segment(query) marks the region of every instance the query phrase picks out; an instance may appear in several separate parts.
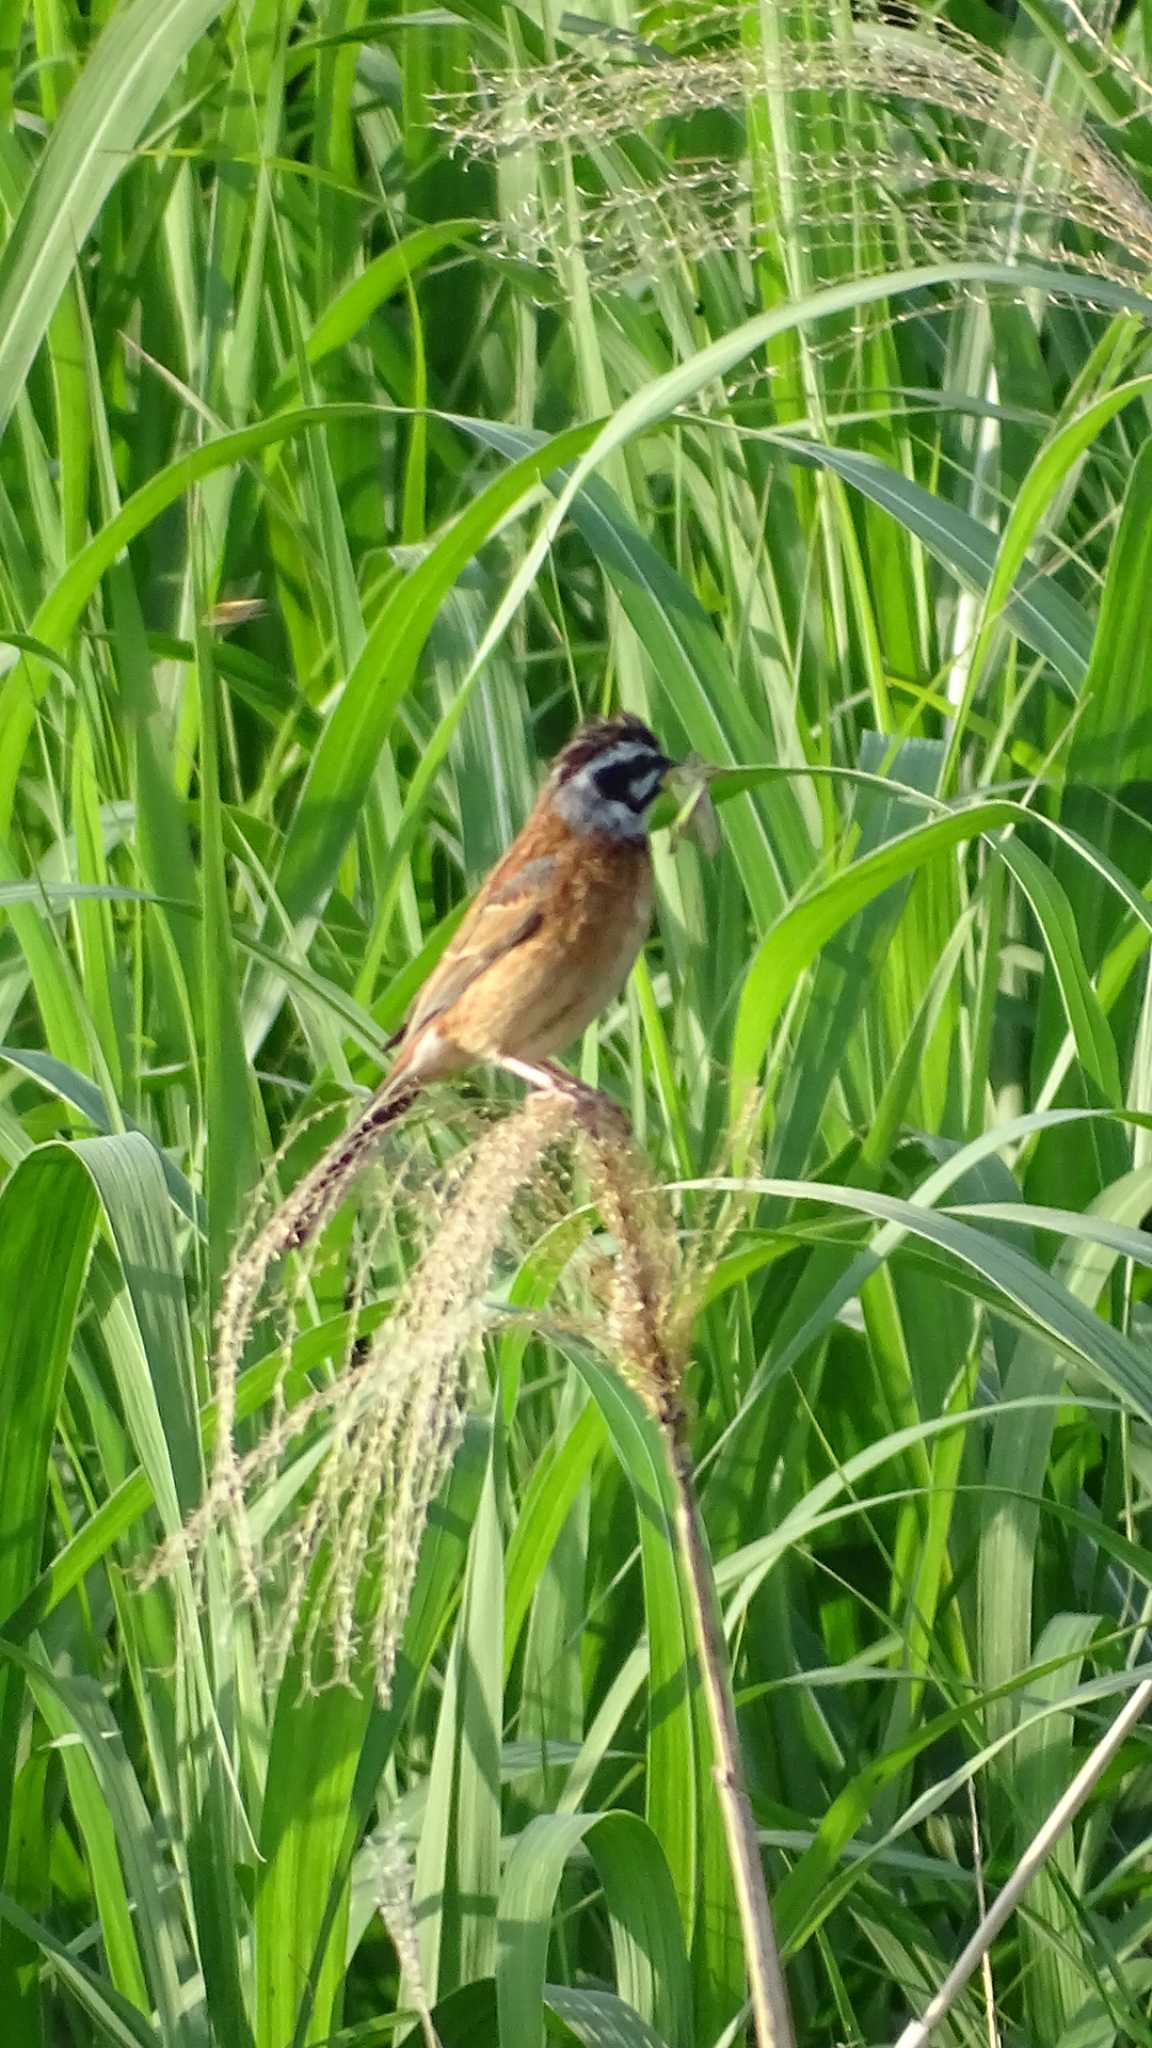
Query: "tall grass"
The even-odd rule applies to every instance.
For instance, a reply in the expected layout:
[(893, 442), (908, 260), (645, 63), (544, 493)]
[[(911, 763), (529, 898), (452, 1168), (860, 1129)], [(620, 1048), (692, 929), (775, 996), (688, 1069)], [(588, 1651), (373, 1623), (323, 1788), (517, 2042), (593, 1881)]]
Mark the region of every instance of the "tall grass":
[[(679, 1387), (735, 1687), (743, 1764), (803, 2048), (890, 2043), (929, 2002), (1025, 1848), (1150, 1667), (1152, 1078), (1152, 692), (1147, 611), (1152, 558), (1152, 70), (1148, 7), (897, 10), (824, 1), (579, 13), (460, 0), (448, 11), (297, 0), (37, 0), (3, 14), (0, 297), (0, 1152), (0, 2012), (13, 2042), (255, 2048), (409, 2039), (526, 2048), (547, 2038), (697, 2048), (748, 2038), (747, 1976), (667, 1448), (635, 1367), (626, 1228), (592, 1162), (485, 1077), (432, 1097), (400, 1128), (307, 1253), (276, 1264), (219, 1342), (235, 1259), (385, 1071), (384, 1044), (577, 716), (619, 701), (716, 765), (724, 845), (712, 863), (658, 838), (658, 929), (625, 997), (577, 1052), (580, 1071), (627, 1111), (651, 1176), (631, 1197), (693, 1334)], [(1135, 1725), (935, 2034), (940, 2041), (1087, 2048), (1152, 2041), (1150, 1738)]]

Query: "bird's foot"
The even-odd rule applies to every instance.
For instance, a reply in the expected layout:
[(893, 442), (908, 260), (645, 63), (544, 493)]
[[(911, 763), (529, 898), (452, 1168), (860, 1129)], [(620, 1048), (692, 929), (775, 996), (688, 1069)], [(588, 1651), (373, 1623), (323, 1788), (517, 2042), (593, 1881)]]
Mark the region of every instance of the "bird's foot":
[(495, 1063), (504, 1071), (527, 1083), (529, 1087), (542, 1092), (562, 1095), (571, 1101), (584, 1122), (600, 1126), (606, 1121), (627, 1127), (627, 1121), (620, 1109), (605, 1093), (548, 1061), (528, 1062), (509, 1056), (502, 1056)]
[(590, 1092), (584, 1083), (550, 1062), (529, 1062), (510, 1055), (498, 1057), (494, 1063), (502, 1070), (525, 1082), (530, 1088), (547, 1093), (559, 1093), (575, 1098), (585, 1096)]

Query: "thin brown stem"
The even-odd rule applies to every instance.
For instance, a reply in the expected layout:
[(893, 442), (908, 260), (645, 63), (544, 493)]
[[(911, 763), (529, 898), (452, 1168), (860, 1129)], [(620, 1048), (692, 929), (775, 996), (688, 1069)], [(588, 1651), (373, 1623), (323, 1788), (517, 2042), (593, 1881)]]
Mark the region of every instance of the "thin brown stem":
[(746, 1786), (726, 1645), (709, 1552), (698, 1506), (682, 1391), (688, 1349), (672, 1315), (673, 1275), (670, 1269), (668, 1228), (654, 1230), (640, 1161), (629, 1124), (620, 1110), (597, 1092), (590, 1092), (576, 1111), (585, 1138), (593, 1196), (615, 1241), (617, 1305), (613, 1335), (623, 1373), (641, 1395), (660, 1432), (674, 1488), (677, 1542), (692, 1611), (700, 1671), (714, 1744), (714, 1776), (741, 1925), (757, 2048), (796, 2048), (787, 1991), (780, 1963), (755, 1824)]
[(946, 2016), (1043, 1863), (1152, 1700), (1152, 1681), (1141, 1682), (1091, 1753), (1032, 1840), (990, 1910), (986, 1914), (922, 2017), (909, 2023), (899, 2037), (895, 2048), (924, 2048), (934, 2030)]
[(700, 1667), (715, 1751), (714, 1774), (742, 1930), (757, 2048), (796, 2048), (789, 2001), (779, 1955), (753, 1814), (747, 1790), (731, 1685), (728, 1656), (709, 1553), (697, 1502), (690, 1451), (679, 1427), (672, 1423), (663, 1429), (676, 1500), (677, 1527), (697, 1638)]

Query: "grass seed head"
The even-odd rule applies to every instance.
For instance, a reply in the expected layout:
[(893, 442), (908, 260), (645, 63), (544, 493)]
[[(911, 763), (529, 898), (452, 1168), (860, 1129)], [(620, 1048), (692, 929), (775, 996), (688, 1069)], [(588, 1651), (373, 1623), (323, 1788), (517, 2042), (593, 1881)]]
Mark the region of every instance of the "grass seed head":
[[(496, 246), (563, 288), (566, 269), (577, 256), (594, 281), (612, 287), (672, 275), (718, 251), (754, 257), (780, 235), (818, 267), (834, 255), (830, 278), (848, 262), (857, 276), (901, 262), (1035, 260), (1134, 284), (1152, 267), (1152, 208), (1099, 136), (1057, 108), (1019, 63), (921, 11), (861, 0), (849, 21), (843, 9), (806, 2), (776, 8), (771, 44), (760, 34), (758, 5), (686, 11), (682, 19), (651, 9), (634, 36), (610, 30), (550, 63), (477, 76), (472, 91), (441, 96), (436, 120), (456, 148), (479, 159), (532, 150), (535, 173), (517, 210), (492, 230)], [(783, 102), (794, 124), (772, 221), (766, 226), (740, 153), (673, 160), (635, 145), (659, 122), (724, 113), (737, 121), (762, 101)], [(1112, 98), (1133, 102), (1131, 118), (1148, 114), (1152, 88), (1077, 9), (1078, 60), (1120, 88)]]
[(648, 1165), (621, 1114), (606, 1104), (578, 1120), (578, 1156), (586, 1174), (589, 1191), (612, 1242), (602, 1269), (605, 1318), (602, 1348), (662, 1424), (679, 1431), (683, 1418), (683, 1381), (688, 1359), (690, 1320), (680, 1282), (677, 1231), (666, 1201), (653, 1185)]
[[(198, 1556), (213, 1533), (228, 1535), (241, 1593), (254, 1602), (269, 1670), (276, 1674), (295, 1656), (304, 1688), (371, 1679), (382, 1702), (389, 1698), (427, 1515), (460, 1443), (481, 1340), (494, 1311), (486, 1293), (490, 1269), (523, 1190), (543, 1180), (542, 1159), (571, 1125), (571, 1104), (561, 1096), (532, 1096), (517, 1114), (490, 1125), (450, 1167), (420, 1181), (409, 1172), (392, 1183), (389, 1198), (370, 1209), (369, 1235), (352, 1261), (352, 1311), (361, 1305), (374, 1250), (402, 1216), (410, 1239), (418, 1224), (424, 1242), (388, 1317), (367, 1337), (356, 1338), (352, 1312), (342, 1368), (329, 1383), (293, 1401), (282, 1382), (258, 1441), (243, 1449), (235, 1428), (237, 1375), (269, 1271), (282, 1252), (295, 1200), (291, 1194), (235, 1260), (225, 1286), (217, 1362), (220, 1427), (209, 1489), (179, 1544), (158, 1556), (152, 1575), (179, 1556)], [(294, 1334), (317, 1246), (313, 1239), (280, 1301)], [(357, 1175), (351, 1173), (332, 1200), (332, 1214)]]
[[(179, 1556), (200, 1558), (213, 1535), (228, 1539), (240, 1595), (252, 1603), (268, 1671), (275, 1677), (293, 1660), (303, 1689), (368, 1683), (388, 1702), (429, 1511), (461, 1441), (485, 1332), (498, 1312), (489, 1287), (501, 1250), (522, 1257), (524, 1225), (536, 1244), (570, 1214), (574, 1191), (597, 1210), (605, 1236), (558, 1238), (560, 1302), (574, 1291), (595, 1340), (664, 1426), (681, 1429), (689, 1326), (674, 1222), (624, 1119), (602, 1096), (582, 1095), (532, 1093), (515, 1113), (491, 1124), (446, 1167), (420, 1173), (411, 1159), (398, 1174), (359, 1173), (370, 1199), (345, 1266), (347, 1323), (343, 1354), (328, 1381), (305, 1392), (282, 1376), (255, 1441), (243, 1443), (236, 1426), (237, 1373), (295, 1202), (291, 1193), (238, 1256), (225, 1284), (217, 1365), (220, 1430), (206, 1499), (175, 1548), (159, 1555), (152, 1574)], [(387, 1315), (366, 1335), (359, 1322), (375, 1268), (396, 1240), (409, 1249), (418, 1228), (422, 1241)], [(287, 1285), (267, 1306), (285, 1326), (285, 1361), (302, 1323), (318, 1256), (315, 1239), (290, 1270)], [(573, 1190), (569, 1158), (582, 1187)]]

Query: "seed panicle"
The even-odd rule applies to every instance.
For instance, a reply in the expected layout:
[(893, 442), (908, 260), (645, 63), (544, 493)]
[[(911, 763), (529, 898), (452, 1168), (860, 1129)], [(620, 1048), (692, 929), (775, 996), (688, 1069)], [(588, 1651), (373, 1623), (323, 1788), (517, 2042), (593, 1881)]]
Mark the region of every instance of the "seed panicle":
[[(828, 283), (909, 262), (1037, 260), (1123, 284), (1137, 284), (1152, 266), (1152, 208), (1106, 145), (1099, 117), (1092, 132), (1059, 110), (1011, 55), (995, 53), (949, 23), (883, 0), (861, 0), (850, 20), (832, 3), (777, 7), (771, 51), (758, 34), (758, 8), (735, 3), (706, 10), (648, 10), (635, 33), (587, 33), (549, 64), (476, 74), (470, 91), (438, 96), (435, 119), (455, 150), (480, 159), (532, 151), (533, 187), (489, 234), (493, 249), (563, 291), (567, 267), (578, 258), (594, 282), (623, 289), (678, 273), (718, 251), (753, 260), (781, 237)], [(775, 216), (767, 223), (737, 156), (694, 157), (647, 145), (654, 126), (699, 115), (734, 114), (769, 98), (782, 101), (795, 120)], [(1149, 114), (1152, 89), (1070, 0), (1065, 27), (1087, 71), (1109, 84), (1114, 130)], [(574, 154), (575, 196), (565, 179)]]

